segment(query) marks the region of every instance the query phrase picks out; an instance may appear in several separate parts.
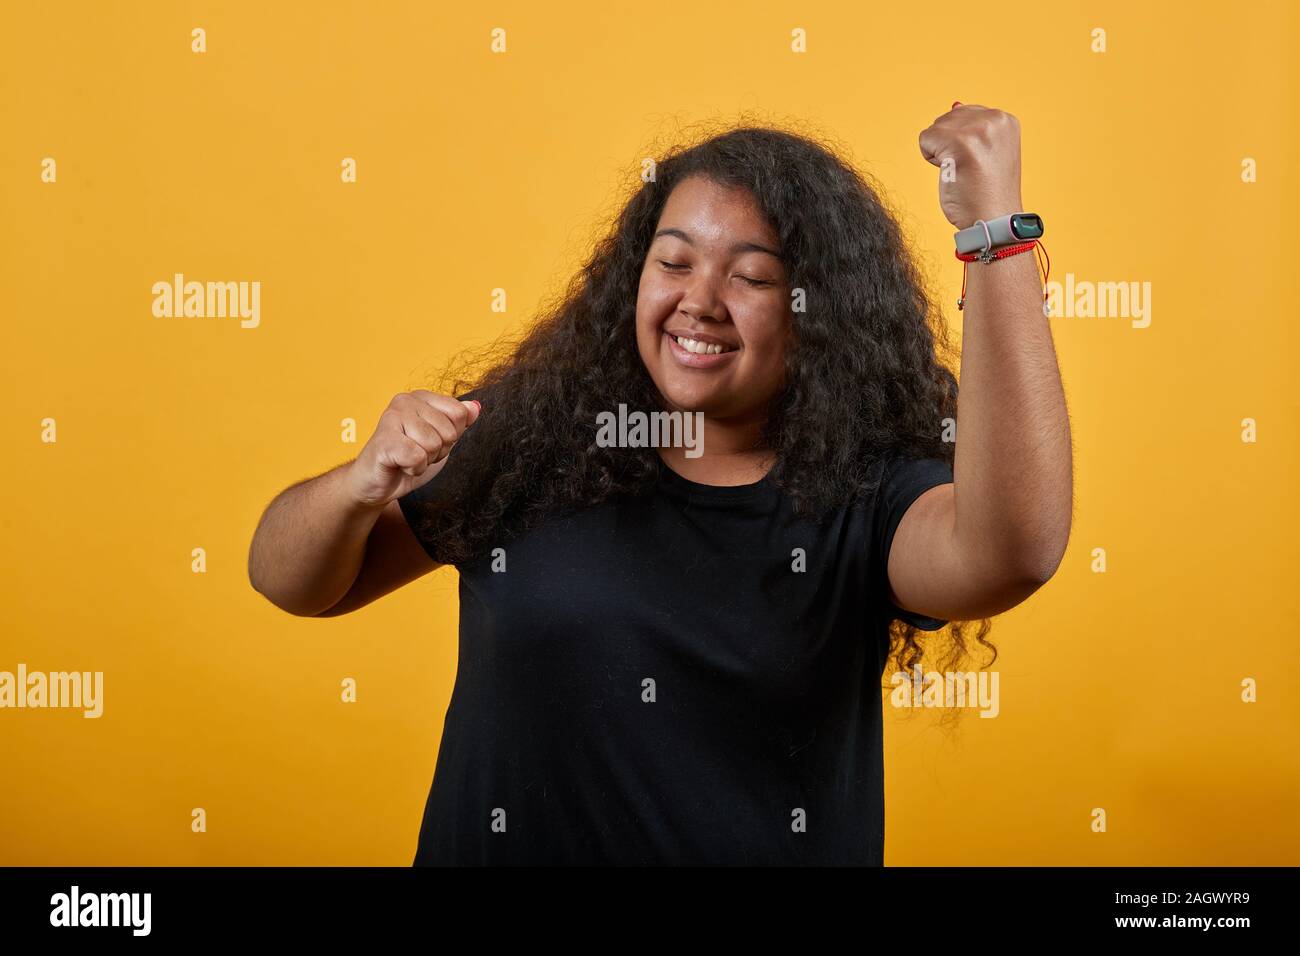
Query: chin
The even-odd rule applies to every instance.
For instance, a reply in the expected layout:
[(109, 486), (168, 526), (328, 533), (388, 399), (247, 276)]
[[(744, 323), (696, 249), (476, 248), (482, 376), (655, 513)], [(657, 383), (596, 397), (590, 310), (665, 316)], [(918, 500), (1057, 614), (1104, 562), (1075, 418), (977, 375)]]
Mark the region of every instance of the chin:
[(671, 387), (660, 390), (672, 409), (691, 413), (700, 412), (707, 414), (715, 414), (726, 406), (726, 396), (718, 393), (716, 389)]

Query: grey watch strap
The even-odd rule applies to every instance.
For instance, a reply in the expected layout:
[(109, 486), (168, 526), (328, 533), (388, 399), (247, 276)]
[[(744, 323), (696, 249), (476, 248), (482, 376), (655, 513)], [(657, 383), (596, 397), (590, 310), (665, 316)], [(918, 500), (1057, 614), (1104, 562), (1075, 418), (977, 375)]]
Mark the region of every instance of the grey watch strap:
[(957, 253), (968, 254), (998, 247), (1020, 242), (1011, 231), (1011, 216), (1019, 213), (1009, 213), (995, 219), (983, 221), (987, 227), (987, 234), (981, 221), (954, 234)]

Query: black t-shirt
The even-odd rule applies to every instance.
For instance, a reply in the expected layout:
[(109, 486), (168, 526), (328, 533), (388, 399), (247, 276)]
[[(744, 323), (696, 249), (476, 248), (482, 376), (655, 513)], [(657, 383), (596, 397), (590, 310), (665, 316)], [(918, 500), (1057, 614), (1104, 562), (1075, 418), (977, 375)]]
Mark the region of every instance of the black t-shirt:
[[(902, 611), (889, 603), (884, 564), (895, 529), (908, 506), (925, 490), (954, 479), (950, 464), (938, 459), (893, 459), (875, 501), (854, 500), (817, 521), (794, 517), (788, 498), (767, 478), (745, 486), (721, 487), (692, 483), (663, 464), (656, 490), (552, 518), (503, 545), (504, 557), (489, 555), (460, 565), (459, 663), (414, 864), (883, 864), (884, 813), (881, 681), (893, 616), (930, 631), (947, 623)], [(437, 498), (440, 476), (399, 501), (413, 530), (421, 507)]]

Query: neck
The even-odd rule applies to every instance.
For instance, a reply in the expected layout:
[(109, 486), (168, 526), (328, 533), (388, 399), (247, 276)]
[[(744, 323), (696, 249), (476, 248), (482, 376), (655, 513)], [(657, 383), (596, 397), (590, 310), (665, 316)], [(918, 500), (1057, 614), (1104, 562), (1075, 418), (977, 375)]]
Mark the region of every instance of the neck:
[(661, 447), (657, 450), (663, 461), (679, 475), (702, 484), (730, 486), (754, 483), (762, 479), (775, 463), (775, 453), (762, 445), (763, 420), (744, 421), (716, 419), (705, 416), (703, 429), (702, 452), (698, 457), (687, 457), (685, 447)]

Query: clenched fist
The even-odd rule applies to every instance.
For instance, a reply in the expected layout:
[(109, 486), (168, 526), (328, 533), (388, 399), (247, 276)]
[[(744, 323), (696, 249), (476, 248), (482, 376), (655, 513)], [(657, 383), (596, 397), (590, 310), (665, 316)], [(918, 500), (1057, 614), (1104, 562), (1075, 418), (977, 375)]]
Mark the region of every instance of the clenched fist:
[(919, 135), (919, 145), (925, 160), (940, 168), (939, 192), (941, 208), (949, 222), (959, 229), (971, 226), (979, 219), (987, 220), (1023, 210), (1021, 195), (1021, 150), (1019, 121), (1009, 113), (972, 104), (955, 104), (953, 109), (938, 118)]
[(351, 466), (347, 480), (348, 487), (357, 503), (367, 506), (380, 507), (424, 485), (439, 473), (452, 449), (467, 428), (477, 420), (482, 406), (476, 401), (464, 401), (421, 389), (396, 395), (381, 415), (375, 431)]

